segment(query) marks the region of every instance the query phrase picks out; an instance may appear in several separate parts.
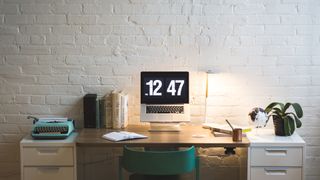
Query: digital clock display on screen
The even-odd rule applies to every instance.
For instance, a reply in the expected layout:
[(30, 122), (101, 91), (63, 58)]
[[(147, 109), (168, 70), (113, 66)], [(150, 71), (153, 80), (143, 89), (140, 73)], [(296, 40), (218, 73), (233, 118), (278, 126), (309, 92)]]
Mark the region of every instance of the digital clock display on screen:
[(176, 104), (189, 103), (189, 72), (141, 72), (141, 103), (148, 104)]

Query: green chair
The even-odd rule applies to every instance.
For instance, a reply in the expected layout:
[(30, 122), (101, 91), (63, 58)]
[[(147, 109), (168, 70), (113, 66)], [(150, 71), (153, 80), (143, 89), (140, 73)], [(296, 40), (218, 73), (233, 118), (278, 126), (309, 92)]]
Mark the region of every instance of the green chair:
[[(147, 178), (152, 179), (157, 179), (154, 175), (163, 176), (168, 175), (172, 177), (171, 175), (177, 175), (191, 172), (195, 170), (195, 176), (196, 180), (199, 180), (199, 160), (195, 154), (195, 150), (194, 146), (183, 150), (173, 151), (146, 151), (136, 150), (133, 148), (129, 148), (126, 146), (124, 146), (123, 151), (123, 156), (119, 157), (119, 180), (123, 180), (122, 169), (123, 168), (128, 171), (145, 179)], [(168, 177), (164, 179), (169, 179)]]

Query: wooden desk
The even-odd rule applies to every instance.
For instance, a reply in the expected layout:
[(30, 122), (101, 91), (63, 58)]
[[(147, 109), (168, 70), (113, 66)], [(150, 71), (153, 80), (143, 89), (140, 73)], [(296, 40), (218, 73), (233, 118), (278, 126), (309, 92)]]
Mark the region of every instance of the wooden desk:
[[(245, 137), (242, 138), (242, 142), (233, 142), (231, 136), (223, 137), (216, 137), (212, 134), (210, 130), (205, 129), (200, 126), (191, 125), (181, 126), (182, 130), (179, 132), (148, 132), (149, 126), (130, 125), (130, 126), (123, 130), (127, 131), (134, 132), (148, 136), (148, 139), (141, 139), (129, 140), (117, 142), (112, 142), (102, 138), (102, 135), (109, 132), (116, 131), (111, 129), (84, 129), (80, 130), (76, 142), (77, 146), (96, 146), (117, 147), (121, 147), (125, 145), (131, 146), (156, 147), (185, 147), (193, 145), (197, 147), (248, 147), (250, 143), (248, 139)], [(201, 138), (197, 137), (193, 137), (193, 135), (204, 135), (205, 137)]]

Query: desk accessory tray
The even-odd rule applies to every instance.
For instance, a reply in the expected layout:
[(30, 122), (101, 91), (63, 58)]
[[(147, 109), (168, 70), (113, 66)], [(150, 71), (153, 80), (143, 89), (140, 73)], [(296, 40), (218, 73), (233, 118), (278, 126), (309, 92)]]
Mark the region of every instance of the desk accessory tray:
[(72, 119), (64, 118), (34, 118), (32, 130), (31, 135), (34, 139), (63, 139), (68, 137), (74, 130), (74, 122)]

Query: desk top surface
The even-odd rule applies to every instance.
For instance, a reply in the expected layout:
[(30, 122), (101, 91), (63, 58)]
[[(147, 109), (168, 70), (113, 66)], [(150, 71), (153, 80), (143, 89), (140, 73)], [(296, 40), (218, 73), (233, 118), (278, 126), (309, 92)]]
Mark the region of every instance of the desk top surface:
[(117, 142), (113, 142), (102, 138), (103, 134), (115, 131), (117, 130), (112, 129), (84, 129), (80, 130), (77, 139), (76, 137), (76, 142), (78, 146), (99, 146), (120, 147), (124, 145), (133, 146), (152, 146), (152, 147), (156, 146), (167, 147), (167, 146), (174, 147), (184, 147), (193, 145), (197, 147), (248, 147), (250, 143), (246, 137), (243, 137), (241, 142), (236, 142), (232, 141), (232, 136), (227, 136), (215, 137), (210, 130), (202, 128), (201, 126), (191, 125), (181, 126), (182, 130), (179, 132), (148, 132), (149, 126), (133, 125), (129, 125), (124, 131), (134, 132), (148, 136), (148, 138), (144, 139), (139, 139), (129, 140)]

